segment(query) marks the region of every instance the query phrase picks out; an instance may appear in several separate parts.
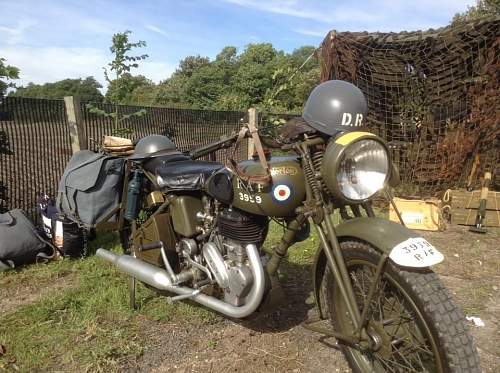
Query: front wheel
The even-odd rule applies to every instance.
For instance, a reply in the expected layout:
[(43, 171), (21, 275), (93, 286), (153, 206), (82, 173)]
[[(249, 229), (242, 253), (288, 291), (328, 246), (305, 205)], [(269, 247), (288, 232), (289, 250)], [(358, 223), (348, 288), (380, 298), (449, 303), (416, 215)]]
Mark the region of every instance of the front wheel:
[[(342, 350), (349, 364), (354, 372), (444, 372), (448, 373), (469, 372), (480, 372), (479, 358), (466, 324), (463, 314), (453, 302), (450, 295), (438, 278), (436, 274), (429, 270), (405, 270), (388, 261), (377, 285), (376, 291), (371, 303), (367, 319), (366, 334), (371, 341), (370, 348), (360, 348), (341, 345)], [(341, 242), (341, 247), (358, 305), (361, 314), (364, 301), (374, 277), (376, 268), (381, 256), (375, 249), (365, 243), (354, 241)], [(351, 335), (354, 329), (344, 301), (331, 272), (327, 267), (323, 289), (334, 328), (343, 333)]]

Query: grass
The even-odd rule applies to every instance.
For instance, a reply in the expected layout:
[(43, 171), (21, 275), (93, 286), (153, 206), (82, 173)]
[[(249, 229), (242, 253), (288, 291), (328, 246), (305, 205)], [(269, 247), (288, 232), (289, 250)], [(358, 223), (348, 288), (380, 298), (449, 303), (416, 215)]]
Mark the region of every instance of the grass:
[[(218, 316), (208, 310), (183, 303), (171, 305), (151, 291), (140, 285), (138, 295), (139, 311), (132, 311), (128, 306), (128, 289), (126, 276), (120, 273), (111, 266), (95, 257), (91, 257), (78, 261), (65, 260), (42, 265), (27, 267), (15, 272), (0, 274), (0, 284), (14, 289), (28, 282), (39, 282), (44, 283), (48, 280), (56, 281), (65, 276), (74, 276), (76, 280), (75, 284), (58, 292), (51, 293), (0, 318), (0, 344), (5, 347), (6, 353), (0, 360), (0, 370), (7, 369), (26, 371), (46, 371), (54, 369), (68, 371), (117, 371), (123, 359), (128, 359), (140, 356), (147, 347), (147, 336), (142, 332), (149, 323), (162, 323), (174, 320), (187, 320), (191, 323), (205, 324), (217, 321)], [(103, 245), (118, 250), (118, 243), (114, 236), (106, 236), (98, 242), (93, 246)]]
[[(0, 317), (0, 344), (5, 347), (5, 354), (0, 356), (0, 370), (41, 371), (118, 371), (124, 362), (138, 358), (152, 345), (147, 332), (171, 322), (186, 322), (197, 325), (204, 325), (219, 322), (221, 317), (205, 308), (186, 303), (167, 304), (165, 298), (140, 285), (137, 298), (140, 309), (133, 311), (128, 306), (128, 290), (127, 277), (95, 256), (76, 261), (64, 260), (42, 265), (29, 266), (15, 271), (0, 273), (0, 294), (8, 292), (15, 293), (17, 289), (36, 285), (41, 288), (70, 279), (69, 285), (40, 296), (30, 303), (23, 305)], [(467, 314), (477, 314), (491, 295), (492, 276), (498, 276), (500, 265), (494, 247), (486, 248), (477, 241), (468, 245), (446, 250), (448, 266), (443, 267), (442, 273), (471, 281), (469, 286), (461, 286), (456, 292)], [(306, 240), (291, 247), (280, 275), (286, 280), (290, 266), (307, 269), (312, 263), (314, 255), (319, 245), (317, 235), (313, 232)], [(100, 246), (120, 250), (116, 235), (104, 235), (91, 244), (94, 249)], [(281, 241), (282, 229), (278, 224), (271, 224), (266, 246), (268, 250)], [(215, 348), (214, 341), (208, 340), (207, 347)], [(463, 258), (467, 258), (467, 265), (464, 269)], [(460, 258), (452, 257), (457, 251)]]
[[(41, 286), (71, 278), (71, 286), (58, 291), (53, 291), (29, 304), (23, 305), (0, 318), (0, 344), (5, 347), (6, 353), (0, 357), (0, 369), (10, 369), (24, 371), (44, 371), (53, 370), (76, 371), (118, 371), (123, 359), (133, 359), (142, 355), (148, 347), (147, 329), (163, 323), (182, 321), (201, 325), (219, 322), (220, 316), (202, 307), (186, 303), (167, 304), (165, 298), (142, 286), (138, 287), (138, 311), (131, 310), (128, 305), (128, 285), (126, 276), (96, 257), (89, 257), (78, 261), (65, 260), (26, 267), (14, 271), (0, 273), (0, 286), (4, 287), (4, 291), (10, 291), (37, 283)], [(289, 251), (288, 262), (299, 265), (310, 265), (318, 245), (315, 234), (300, 244), (294, 245)], [(115, 235), (104, 235), (91, 244), (94, 249), (101, 246), (120, 251), (119, 243)], [(267, 247), (279, 243), (282, 235), (282, 228), (276, 224), (271, 224)], [(285, 278), (288, 265), (284, 265), (284, 274)]]

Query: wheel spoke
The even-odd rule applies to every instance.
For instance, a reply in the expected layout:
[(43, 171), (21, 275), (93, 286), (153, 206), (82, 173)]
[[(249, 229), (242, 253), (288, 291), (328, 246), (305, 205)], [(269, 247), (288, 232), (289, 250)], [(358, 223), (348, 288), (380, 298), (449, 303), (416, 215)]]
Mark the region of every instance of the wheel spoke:
[[(424, 372), (433, 371), (435, 357), (426, 339), (420, 331), (414, 309), (402, 293), (395, 288), (383, 274), (377, 283), (373, 298), (368, 306), (368, 329), (371, 322), (374, 326), (372, 328), (374, 333), (383, 333), (385, 342), (384, 353), (372, 352), (372, 364), (378, 363), (383, 369), (389, 372)], [(374, 280), (374, 271), (372, 267), (364, 266), (359, 266), (350, 270), (350, 276), (352, 280), (354, 293), (361, 311)]]

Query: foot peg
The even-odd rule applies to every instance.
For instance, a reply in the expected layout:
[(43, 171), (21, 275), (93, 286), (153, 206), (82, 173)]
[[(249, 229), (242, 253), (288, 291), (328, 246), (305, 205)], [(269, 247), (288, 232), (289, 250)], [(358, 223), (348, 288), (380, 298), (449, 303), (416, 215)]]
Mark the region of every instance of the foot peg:
[(188, 294), (175, 296), (173, 297), (169, 297), (168, 296), (167, 301), (169, 304), (173, 304), (174, 302), (192, 298), (201, 292), (201, 290), (194, 290), (192, 293)]

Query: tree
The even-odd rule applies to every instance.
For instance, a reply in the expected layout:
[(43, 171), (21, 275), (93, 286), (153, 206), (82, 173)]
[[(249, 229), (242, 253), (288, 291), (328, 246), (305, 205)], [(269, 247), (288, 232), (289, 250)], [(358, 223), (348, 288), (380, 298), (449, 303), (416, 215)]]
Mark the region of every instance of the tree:
[(46, 83), (41, 85), (30, 83), (24, 87), (18, 87), (16, 91), (11, 93), (11, 96), (36, 98), (55, 99), (61, 99), (66, 96), (77, 96), (83, 101), (98, 102), (102, 102), (103, 96), (99, 90), (103, 86), (93, 77), (89, 76), (84, 79), (66, 79), (51, 83)]
[(194, 72), (201, 68), (206, 66), (210, 64), (209, 58), (198, 56), (189, 56), (180, 61), (179, 67), (173, 75), (179, 75), (187, 77), (191, 77)]
[(480, 18), (487, 16), (496, 16), (500, 15), (500, 0), (477, 0), (475, 6), (468, 7), (466, 11), (462, 13), (458, 13), (453, 17), (452, 22), (453, 25), (474, 20)]
[(264, 110), (276, 112), (300, 112), (311, 91), (319, 82), (320, 71), (317, 58), (314, 59), (316, 48), (310, 46), (306, 46), (295, 50), (291, 54), (279, 59), (277, 66), (273, 73), (273, 87), (267, 91), (265, 97), (260, 105)]
[[(134, 76), (129, 73), (124, 73), (119, 80), (114, 80), (109, 83), (107, 91), (105, 96), (106, 100), (110, 102), (115, 103), (126, 105), (130, 105), (137, 102), (137, 97), (135, 92), (138, 88), (142, 87), (146, 87), (150, 88), (154, 85), (152, 81), (141, 75)], [(118, 102), (112, 100), (119, 97), (120, 101)], [(117, 92), (118, 90), (122, 90), (122, 92)]]
[(252, 106), (259, 106), (264, 109), (275, 112), (295, 112), (300, 111), (311, 90), (319, 81), (319, 67), (318, 60), (311, 57), (316, 48), (311, 46), (302, 47), (289, 54), (277, 50), (269, 43), (249, 44), (239, 55), (235, 46), (224, 47), (213, 60), (197, 55), (184, 58), (172, 76), (159, 84), (137, 86), (127, 97), (126, 103), (133, 103), (174, 107), (221, 110), (245, 110)]
[(5, 95), (7, 88), (15, 86), (11, 81), (12, 80), (19, 79), (19, 69), (11, 65), (5, 65), (6, 59), (0, 57), (0, 97)]
[[(131, 70), (139, 66), (138, 62), (145, 59), (149, 56), (146, 54), (132, 56), (129, 54), (133, 49), (145, 47), (147, 42), (140, 40), (137, 42), (129, 42), (129, 36), (132, 32), (128, 30), (122, 33), (117, 33), (113, 35), (110, 50), (115, 58), (108, 64), (109, 70), (104, 66), (104, 76), (109, 85), (113, 85), (113, 89), (111, 93), (106, 95), (107, 99), (114, 105), (114, 111), (109, 113), (93, 105), (88, 105), (89, 111), (102, 116), (113, 118), (114, 124), (113, 134), (120, 134), (132, 132), (127, 128), (122, 126), (125, 120), (135, 116), (142, 116), (146, 114), (144, 108), (138, 111), (130, 114), (124, 115), (120, 113), (119, 106), (131, 92), (129, 83), (133, 81), (131, 78)], [(113, 77), (109, 76), (113, 73)]]

